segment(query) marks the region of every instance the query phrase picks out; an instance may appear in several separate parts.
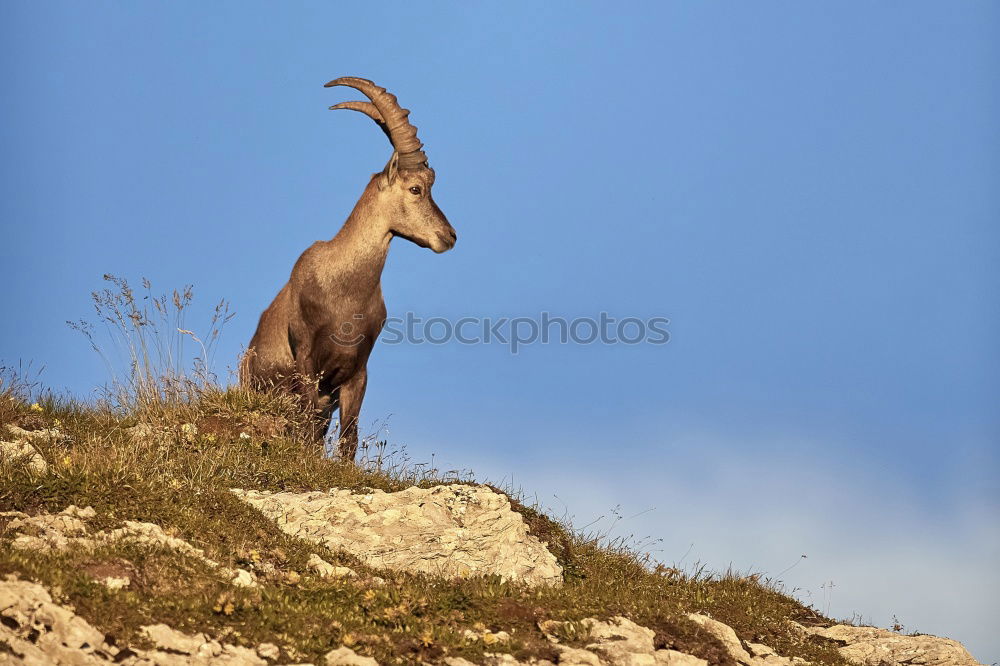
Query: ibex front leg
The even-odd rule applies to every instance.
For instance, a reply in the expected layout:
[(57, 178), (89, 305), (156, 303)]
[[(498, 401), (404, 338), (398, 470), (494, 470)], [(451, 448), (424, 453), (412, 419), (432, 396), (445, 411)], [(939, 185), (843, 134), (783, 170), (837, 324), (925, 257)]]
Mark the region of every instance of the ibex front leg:
[(300, 344), (294, 348), (296, 366), (295, 391), (300, 397), (311, 426), (311, 436), (322, 451), (324, 438), (334, 409), (336, 405), (336, 395), (323, 395), (319, 388), (322, 377), (311, 361), (311, 347), (307, 344)]
[(341, 460), (354, 461), (358, 445), (358, 420), (367, 385), (367, 373), (366, 368), (362, 368), (350, 379), (340, 386), (340, 427), (339, 450)]

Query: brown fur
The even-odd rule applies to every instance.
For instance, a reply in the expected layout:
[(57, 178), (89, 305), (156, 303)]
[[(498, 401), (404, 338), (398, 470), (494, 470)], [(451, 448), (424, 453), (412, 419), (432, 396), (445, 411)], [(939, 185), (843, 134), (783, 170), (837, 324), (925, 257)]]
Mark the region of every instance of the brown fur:
[[(396, 153), (384, 171), (374, 175), (341, 230), (330, 241), (317, 241), (302, 254), (294, 266), (289, 280), (262, 315), (241, 369), (241, 381), (257, 389), (278, 386), (301, 395), (308, 407), (316, 414), (316, 438), (324, 438), (334, 412), (339, 406), (341, 427), (339, 445), (340, 458), (353, 461), (358, 444), (358, 418), (367, 383), (366, 363), (387, 316), (380, 281), (391, 239), (396, 235), (439, 253), (454, 247), (456, 232), (430, 196), (435, 174), (429, 167), (398, 171)], [(420, 194), (411, 193), (413, 187), (420, 187)]]

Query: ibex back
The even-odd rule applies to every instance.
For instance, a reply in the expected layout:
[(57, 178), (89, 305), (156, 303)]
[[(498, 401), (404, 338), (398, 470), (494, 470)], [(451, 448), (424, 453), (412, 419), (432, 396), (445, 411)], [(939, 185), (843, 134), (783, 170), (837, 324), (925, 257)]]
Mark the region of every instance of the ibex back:
[(454, 247), (457, 233), (432, 198), (431, 190), (435, 179), (413, 125), (407, 119), (409, 111), (400, 107), (395, 96), (367, 79), (344, 77), (328, 82), (326, 86), (350, 86), (364, 93), (371, 102), (343, 102), (329, 108), (357, 110), (371, 117), (388, 136), (395, 151), (383, 171), (374, 174), (344, 225), (331, 241), (317, 241), (303, 253), (293, 267), (289, 280), (262, 315), (240, 370), (243, 384), (259, 389), (278, 387), (299, 394), (315, 418), (315, 437), (324, 438), (335, 409), (340, 408), (340, 458), (353, 461), (358, 447), (358, 419), (367, 384), (367, 361), (387, 315), (380, 282), (391, 239), (396, 235), (440, 254)]

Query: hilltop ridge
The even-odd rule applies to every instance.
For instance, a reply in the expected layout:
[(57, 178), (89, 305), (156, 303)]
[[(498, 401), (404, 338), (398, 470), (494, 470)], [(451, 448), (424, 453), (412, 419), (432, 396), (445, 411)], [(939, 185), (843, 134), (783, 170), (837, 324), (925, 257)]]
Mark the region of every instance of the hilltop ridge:
[(373, 441), (361, 465), (341, 464), (308, 444), (299, 407), (286, 396), (204, 386), (189, 400), (138, 402), (127, 407), (45, 399), (32, 403), (9, 387), (0, 397), (0, 629), (0, 663), (133, 664), (530, 664), (784, 666), (795, 664), (977, 664), (955, 641), (835, 623), (781, 591), (780, 584), (758, 574), (687, 572), (656, 563), (620, 544), (580, 533), (495, 487), (395, 462)]

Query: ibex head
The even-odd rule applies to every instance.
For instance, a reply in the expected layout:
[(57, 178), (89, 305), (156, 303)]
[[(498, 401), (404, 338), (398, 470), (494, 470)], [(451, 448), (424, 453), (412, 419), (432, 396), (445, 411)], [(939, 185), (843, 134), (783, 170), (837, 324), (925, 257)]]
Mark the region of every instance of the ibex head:
[(367, 96), (371, 102), (352, 101), (335, 104), (331, 109), (347, 109), (362, 112), (374, 120), (388, 137), (394, 148), (393, 154), (383, 171), (373, 176), (375, 205), (384, 215), (376, 216), (387, 221), (389, 232), (440, 253), (454, 247), (457, 237), (454, 229), (433, 200), (431, 192), (436, 173), (429, 166), (415, 127), (408, 120), (409, 111), (400, 107), (395, 96), (367, 79), (352, 77), (341, 77), (327, 83), (326, 87), (342, 85), (357, 89)]

